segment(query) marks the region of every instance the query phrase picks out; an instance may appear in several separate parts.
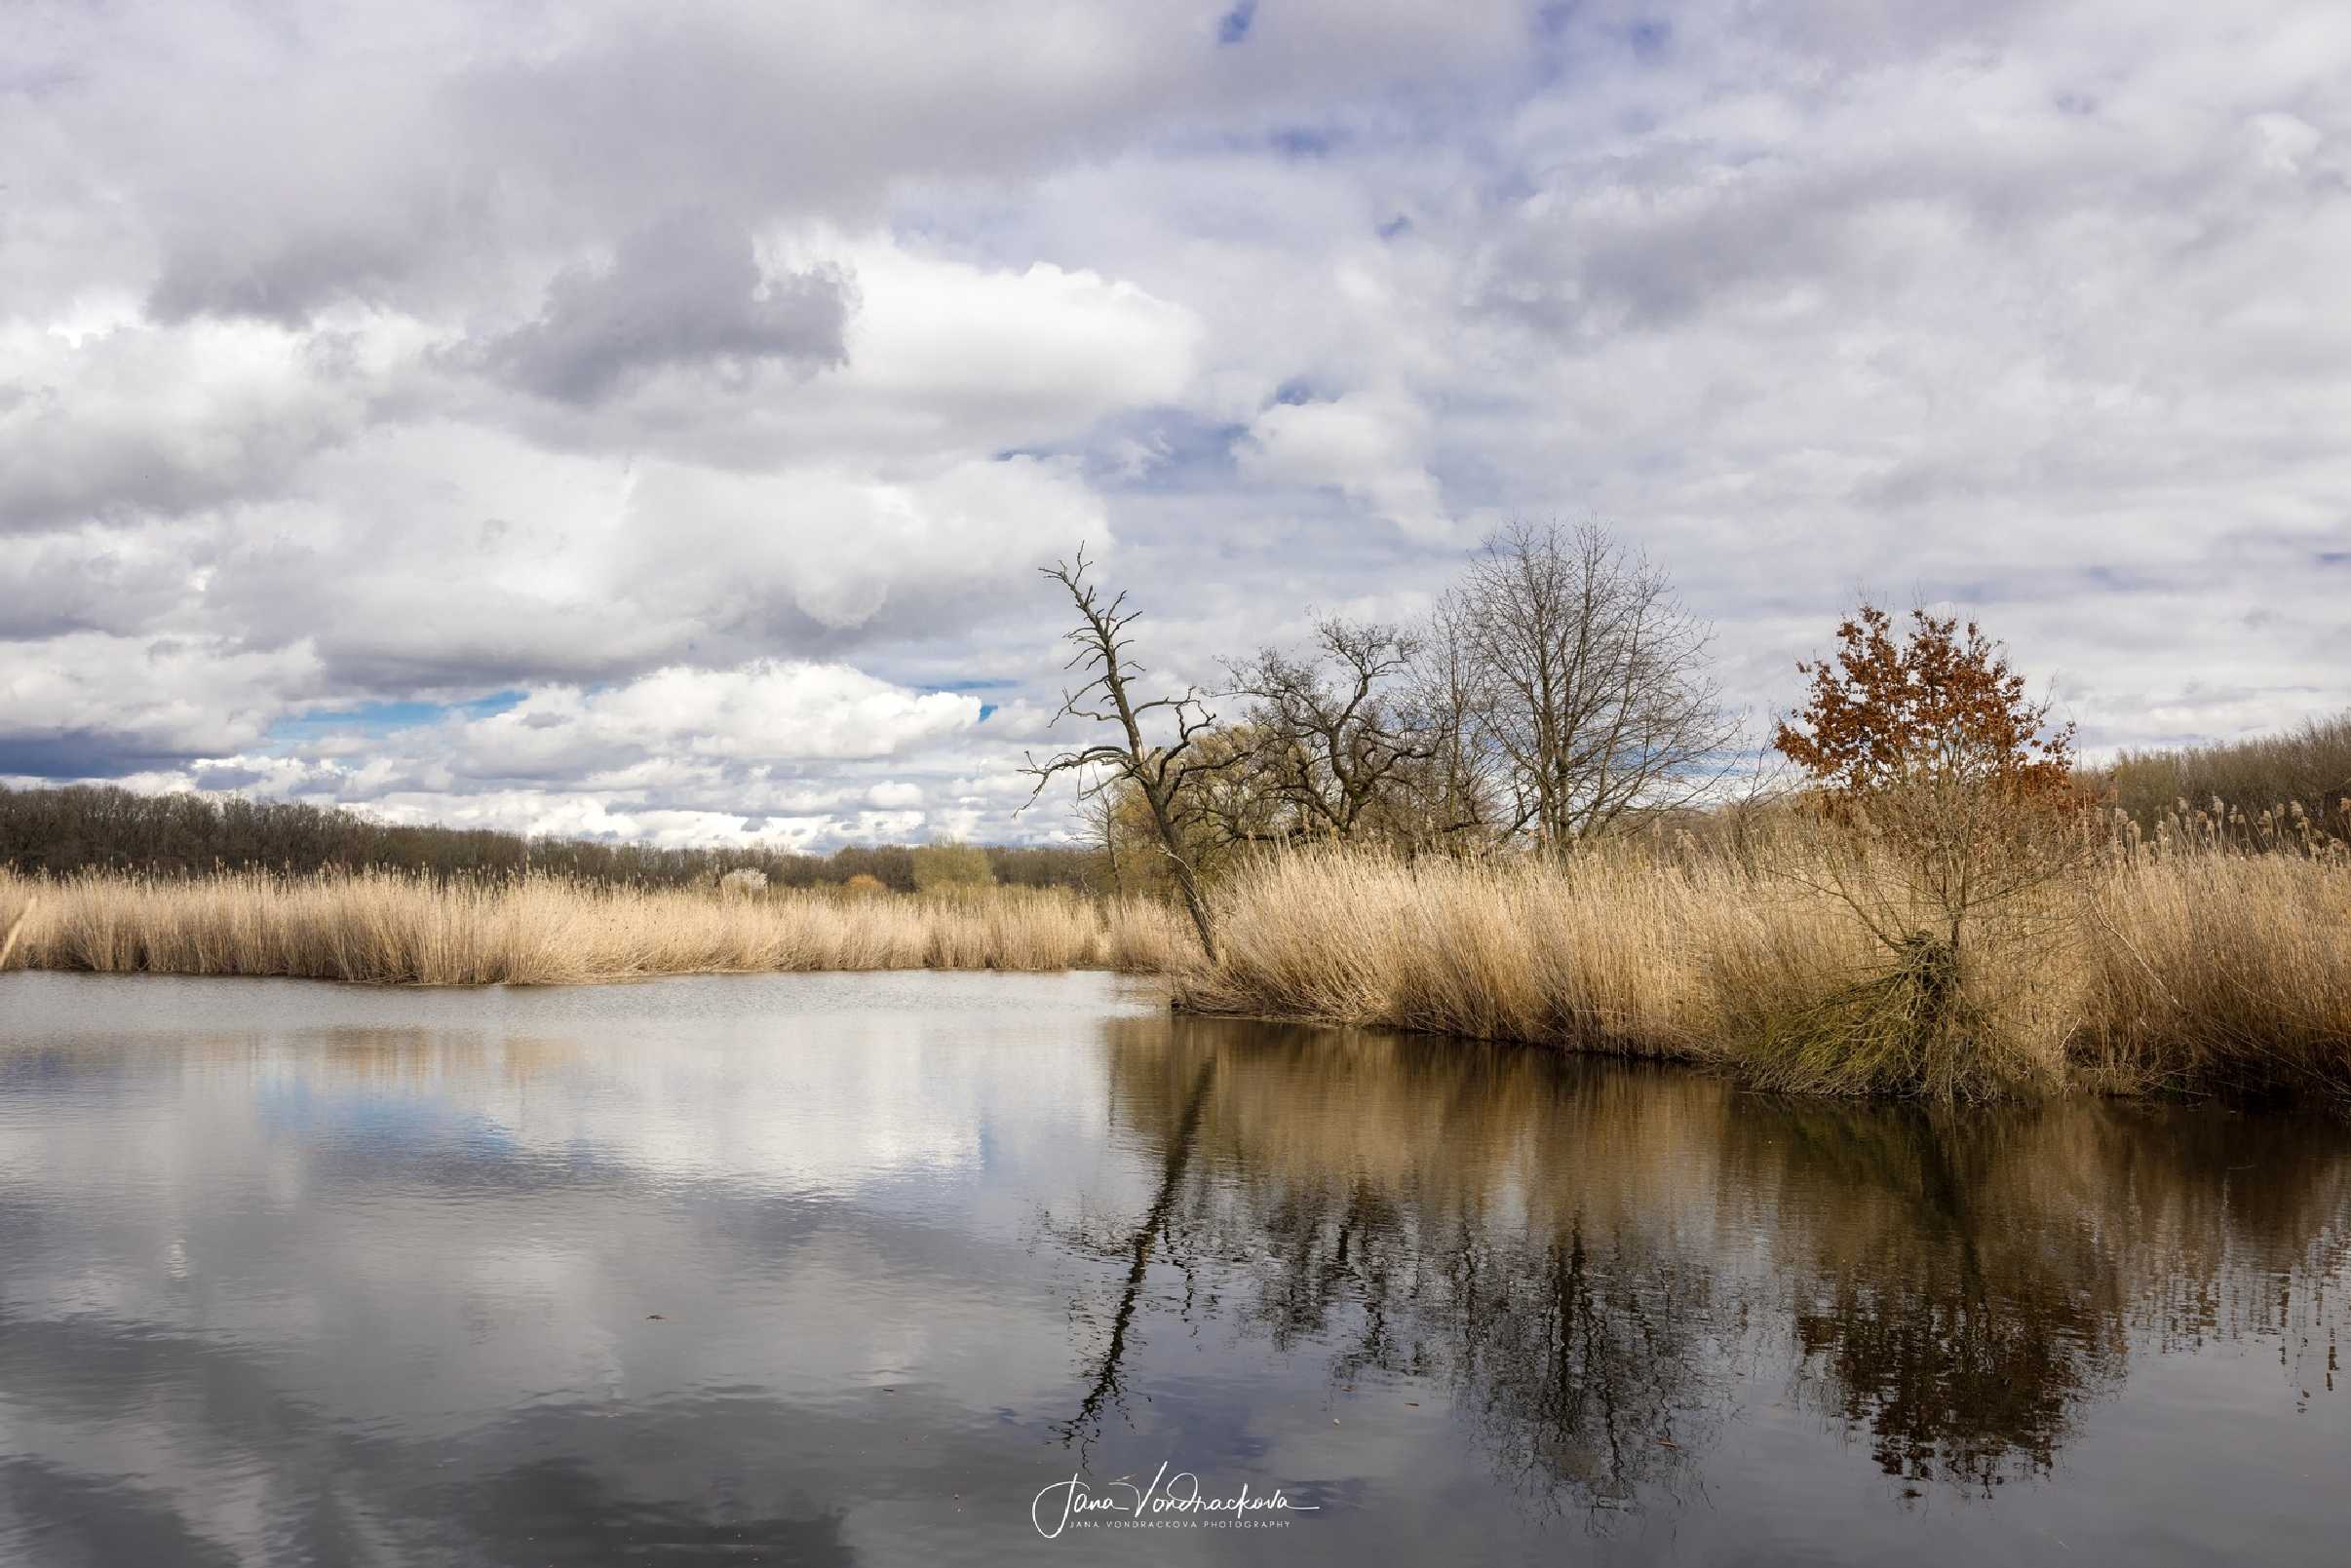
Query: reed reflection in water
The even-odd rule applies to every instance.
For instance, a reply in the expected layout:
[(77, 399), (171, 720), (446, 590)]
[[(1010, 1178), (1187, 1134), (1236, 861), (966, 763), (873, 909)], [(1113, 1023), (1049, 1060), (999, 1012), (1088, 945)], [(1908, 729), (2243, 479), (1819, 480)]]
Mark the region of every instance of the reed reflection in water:
[(1754, 1095), (1704, 1075), (1434, 1041), (1181, 1017), (1109, 1022), (1113, 1117), (1157, 1155), (1163, 1183), (1142, 1214), (1053, 1216), (1047, 1231), (1076, 1253), (1130, 1265), (1077, 1302), (1088, 1396), (1065, 1430), (1083, 1449), (1129, 1388), (1120, 1364), (1154, 1314), (1325, 1357), (1333, 1386), (1439, 1379), (1502, 1482), (1542, 1511), (1581, 1511), (1595, 1521), (1700, 1487), (1710, 1451), (1768, 1408), (1826, 1424), (1914, 1501), (1935, 1488), (1985, 1497), (2016, 1479), (2049, 1476), (2083, 1412), (2119, 1391), (2136, 1360), (2222, 1341), (2275, 1341), (2275, 1395), (2332, 1390), (2351, 1184), (2351, 1142), (2334, 1123), (2253, 1120), (2219, 1111), (2079, 1103), (1954, 1113)]

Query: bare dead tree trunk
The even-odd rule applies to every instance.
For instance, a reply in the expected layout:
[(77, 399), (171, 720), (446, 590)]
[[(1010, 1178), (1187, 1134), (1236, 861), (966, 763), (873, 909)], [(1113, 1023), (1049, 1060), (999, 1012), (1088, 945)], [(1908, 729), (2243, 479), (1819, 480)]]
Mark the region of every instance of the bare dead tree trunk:
[[(1084, 683), (1066, 691), (1055, 718), (1077, 717), (1115, 727), (1115, 740), (1063, 751), (1040, 761), (1031, 755), (1024, 771), (1036, 779), (1031, 804), (1054, 778), (1076, 777), (1081, 800), (1092, 800), (1125, 782), (1140, 794), (1207, 959), (1214, 964), (1218, 952), (1211, 915), (1182, 828), (1195, 813), (1195, 794), (1208, 776), (1239, 762), (1246, 754), (1232, 748), (1214, 756), (1200, 743), (1215, 721), (1195, 686), (1178, 696), (1137, 701), (1132, 680), (1145, 669), (1133, 662), (1128, 631), (1139, 612), (1125, 611), (1126, 593), (1116, 593), (1106, 604), (1088, 577), (1090, 567), (1081, 549), (1074, 560), (1040, 570), (1067, 591), (1080, 621), (1064, 637), (1075, 648), (1065, 668), (1089, 673)], [(1157, 744), (1146, 733), (1153, 723), (1174, 724), (1173, 740)]]
[(1097, 1429), (1103, 1402), (1119, 1400), (1123, 1391), (1121, 1375), (1133, 1324), (1154, 1251), (1164, 1240), (1192, 1154), (1216, 1065), (1213, 1059), (1202, 1064), (1165, 1153), (1160, 1182), (1151, 1205), (1129, 1238), (1123, 1238), (1118, 1247), (1130, 1260), (1106, 1342), (1094, 1363), (1088, 1389), (1075, 1415), (1060, 1429), (1065, 1442), (1089, 1438)]

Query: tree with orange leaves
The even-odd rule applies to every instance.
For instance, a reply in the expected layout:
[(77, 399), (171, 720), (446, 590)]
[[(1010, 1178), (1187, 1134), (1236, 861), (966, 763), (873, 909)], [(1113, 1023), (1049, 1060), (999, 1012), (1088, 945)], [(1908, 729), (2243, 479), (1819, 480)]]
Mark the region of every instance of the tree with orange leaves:
[(2066, 862), (2077, 800), (2071, 779), (2072, 723), (2050, 725), (2050, 702), (2029, 700), (2024, 678), (1976, 622), (1912, 610), (1908, 635), (1898, 635), (1890, 614), (1867, 601), (1839, 627), (1837, 655), (1797, 665), (1811, 678), (1807, 705), (1776, 727), (1773, 746), (1809, 775), (1831, 821), (1906, 867), (1908, 911), (1881, 893), (1864, 899), (1853, 878), (1840, 878), (1838, 890), (1887, 944), (1903, 949), (1917, 940), (1915, 904), (1922, 898), (1936, 912), (1954, 956), (1969, 915), (2045, 881)]
[(2064, 799), (2070, 791), (2072, 724), (2048, 727), (2049, 703), (2027, 700), (2024, 677), (2011, 669), (2004, 652), (1970, 620), (1961, 636), (1958, 619), (1913, 610), (1908, 639), (1897, 641), (1889, 614), (1866, 602), (1839, 627), (1836, 659), (1799, 662), (1796, 669), (1811, 677), (1810, 698), (1794, 724), (1783, 719), (1775, 731), (1773, 746), (1811, 776), (1840, 810), (1866, 806), (1896, 792), (1923, 786), (1940, 795), (1959, 791), (1985, 794), (1999, 808), (2021, 810)]
[(2089, 841), (2071, 776), (2073, 726), (2050, 723), (2050, 702), (2031, 700), (2002, 649), (1974, 623), (1914, 610), (1904, 632), (1888, 613), (1866, 602), (1839, 627), (1835, 657), (1798, 664), (1811, 682), (1805, 707), (1776, 726), (1773, 746), (1811, 777), (1824, 826), (1794, 873), (1837, 896), (1863, 920), (1893, 961), (1889, 973), (1840, 994), (1845, 1034), (1899, 1049), (1902, 1071), (1947, 1093), (1960, 1082), (1985, 1031), (1963, 998), (1977, 925), (1997, 914), (2002, 929), (2028, 933), (2038, 901), (2020, 897), (2055, 879), (2086, 853)]

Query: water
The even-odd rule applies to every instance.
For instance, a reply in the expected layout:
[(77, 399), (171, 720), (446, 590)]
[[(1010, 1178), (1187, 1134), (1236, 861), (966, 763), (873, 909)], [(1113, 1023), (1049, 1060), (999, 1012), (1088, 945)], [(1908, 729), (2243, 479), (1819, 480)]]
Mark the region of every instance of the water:
[[(2335, 1370), (2351, 1217), (2351, 1130), (2333, 1123), (2086, 1104), (1965, 1117), (1746, 1096), (1708, 1077), (1439, 1043), (1169, 1017), (1149, 990), (1100, 976), (787, 975), (555, 991), (431, 992), (14, 974), (0, 978), (0, 1560), (53, 1564), (1136, 1561), (2025, 1562), (2341, 1561), (2351, 1404)], [(1073, 1487), (1123, 1505), (1165, 1465), (1208, 1501), (1283, 1492), (1279, 1513), (1061, 1513)]]

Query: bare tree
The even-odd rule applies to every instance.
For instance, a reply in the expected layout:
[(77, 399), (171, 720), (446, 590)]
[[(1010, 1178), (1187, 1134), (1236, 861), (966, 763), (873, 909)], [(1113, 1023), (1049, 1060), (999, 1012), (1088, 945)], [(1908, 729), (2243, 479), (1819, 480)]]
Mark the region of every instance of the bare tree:
[(1315, 624), (1313, 644), (1303, 656), (1266, 647), (1249, 662), (1229, 667), (1236, 691), (1253, 699), (1249, 714), (1257, 782), (1279, 801), (1283, 817), (1276, 836), (1323, 835), (1339, 839), (1354, 839), (1368, 811), (1393, 793), (1407, 766), (1434, 758), (1437, 745), (1398, 708), (1393, 689), (1408, 670), (1419, 644), (1413, 636), (1393, 627), (1326, 618)]
[(1460, 594), (1448, 593), (1440, 598), (1417, 643), (1407, 689), (1413, 726), (1429, 738), (1432, 754), (1425, 763), (1407, 771), (1414, 788), (1415, 839), (1424, 846), (1458, 842), (1461, 834), (1486, 835), (1510, 825), (1497, 821), (1496, 801), (1504, 759), (1477, 719), (1485, 703), (1464, 620), (1468, 608)]
[[(1066, 590), (1081, 620), (1064, 637), (1075, 649), (1064, 669), (1089, 672), (1084, 684), (1066, 690), (1055, 719), (1070, 716), (1117, 726), (1118, 739), (1062, 751), (1040, 761), (1031, 754), (1023, 771), (1036, 779), (1030, 804), (1057, 776), (1075, 776), (1082, 802), (1128, 784), (1142, 799), (1207, 957), (1214, 963), (1217, 953), (1213, 925), (1182, 829), (1199, 815), (1198, 794), (1204, 781), (1241, 761), (1245, 751), (1206, 745), (1215, 721), (1195, 686), (1178, 696), (1138, 701), (1131, 683), (1146, 669), (1133, 661), (1128, 631), (1139, 613), (1123, 609), (1128, 595), (1121, 592), (1104, 603), (1097, 587), (1087, 580), (1090, 566), (1081, 548), (1075, 559), (1039, 570)], [(1173, 723), (1173, 740), (1154, 742), (1145, 731)]]
[(1518, 522), (1489, 538), (1441, 615), (1472, 693), (1467, 725), (1499, 764), (1514, 798), (1514, 825), (1556, 847), (1610, 829), (1632, 813), (1688, 805), (1726, 776), (1738, 723), (1707, 673), (1712, 630), (1681, 608), (1661, 571), (1592, 525), (1574, 530)]
[(1106, 790), (1081, 803), (1081, 817), (1090, 835), (1098, 840), (1103, 854), (1108, 890), (1112, 896), (1123, 896), (1126, 891), (1119, 856), (1115, 796)]

